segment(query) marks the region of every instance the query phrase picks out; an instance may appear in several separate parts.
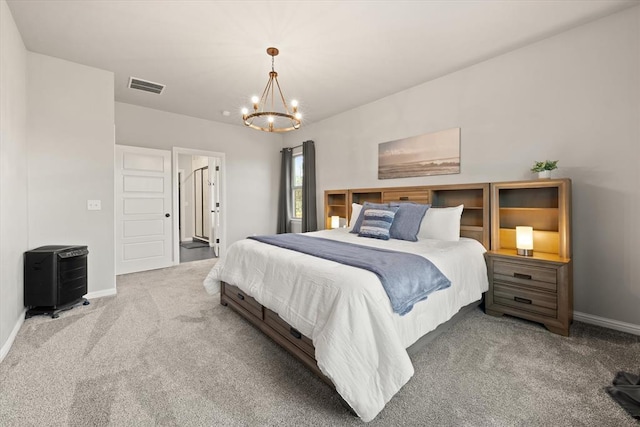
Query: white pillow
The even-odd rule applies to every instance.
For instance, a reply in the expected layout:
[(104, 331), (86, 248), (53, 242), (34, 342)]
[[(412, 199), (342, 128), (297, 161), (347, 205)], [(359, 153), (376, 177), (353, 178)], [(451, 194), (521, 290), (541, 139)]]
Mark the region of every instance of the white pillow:
[(460, 235), (460, 220), (464, 205), (460, 205), (455, 207), (441, 208), (429, 208), (426, 213), (421, 223), (420, 229), (418, 233), (418, 239), (433, 239), (447, 241), (459, 241)]
[(363, 206), (359, 204), (355, 203), (352, 203), (352, 211), (349, 223), (349, 229), (352, 229), (360, 214)]

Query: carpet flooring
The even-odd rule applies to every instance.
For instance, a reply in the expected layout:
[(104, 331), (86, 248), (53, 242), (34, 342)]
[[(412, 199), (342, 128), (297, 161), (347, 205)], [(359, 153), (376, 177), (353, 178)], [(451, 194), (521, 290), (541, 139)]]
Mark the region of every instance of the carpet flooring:
[[(342, 406), (335, 392), (268, 338), (228, 308), (219, 305), (218, 297), (206, 294), (201, 282), (216, 260), (204, 260), (160, 270), (118, 276), (116, 296), (91, 300), (91, 304), (63, 312), (58, 319), (40, 316), (26, 319), (7, 357), (0, 365), (0, 426), (9, 426), (350, 426), (364, 425)], [(369, 426), (445, 426), (639, 426), (604, 390), (618, 371), (636, 372), (640, 369), (640, 337), (575, 322), (568, 338), (549, 333), (540, 325), (508, 317), (494, 318), (476, 309), (412, 358), (416, 373)]]

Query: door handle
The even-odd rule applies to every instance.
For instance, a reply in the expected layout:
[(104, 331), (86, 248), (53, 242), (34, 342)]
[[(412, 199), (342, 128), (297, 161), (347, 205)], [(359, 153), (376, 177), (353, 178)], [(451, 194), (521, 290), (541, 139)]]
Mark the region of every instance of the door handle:
[(165, 217), (169, 218), (170, 217), (170, 213), (165, 213)]

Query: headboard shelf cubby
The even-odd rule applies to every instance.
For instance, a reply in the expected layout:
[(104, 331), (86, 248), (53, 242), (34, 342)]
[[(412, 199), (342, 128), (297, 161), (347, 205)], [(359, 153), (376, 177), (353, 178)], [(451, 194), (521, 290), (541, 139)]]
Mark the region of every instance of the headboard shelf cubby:
[(348, 200), (348, 190), (333, 190), (325, 192), (325, 228), (331, 228), (331, 216), (338, 216), (345, 225), (349, 214), (349, 208), (350, 204)]

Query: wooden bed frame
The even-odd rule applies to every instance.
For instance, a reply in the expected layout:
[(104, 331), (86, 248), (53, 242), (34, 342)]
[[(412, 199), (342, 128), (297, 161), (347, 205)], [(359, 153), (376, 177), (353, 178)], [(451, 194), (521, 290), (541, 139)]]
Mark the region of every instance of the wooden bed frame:
[[(327, 191), (325, 195), (325, 217), (336, 213), (327, 202), (327, 194), (335, 194), (344, 196), (342, 204), (333, 206), (342, 206), (348, 221), (352, 202), (361, 203), (365, 201), (375, 202), (410, 201), (421, 203), (430, 203), (435, 207), (451, 207), (465, 204), (461, 220), (461, 236), (477, 239), (489, 250), (489, 183), (476, 184), (362, 189)], [(278, 314), (260, 304), (254, 299), (232, 284), (221, 282), (220, 303), (233, 309), (298, 359), (328, 384), (333, 387), (333, 383), (318, 369), (312, 340), (305, 336), (285, 322)], [(462, 309), (452, 318), (421, 338), (407, 349), (410, 355), (415, 354), (429, 342), (448, 329), (467, 313), (481, 302), (477, 301)]]

